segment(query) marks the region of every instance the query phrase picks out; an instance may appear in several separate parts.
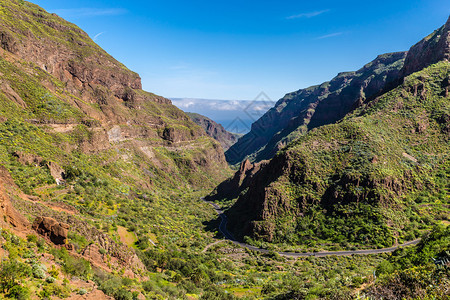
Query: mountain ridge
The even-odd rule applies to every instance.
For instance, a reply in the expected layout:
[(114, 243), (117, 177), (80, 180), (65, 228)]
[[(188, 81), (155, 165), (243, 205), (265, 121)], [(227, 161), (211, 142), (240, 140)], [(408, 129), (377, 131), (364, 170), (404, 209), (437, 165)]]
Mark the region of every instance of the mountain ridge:
[(257, 161), (271, 158), (276, 152), (292, 140), (311, 129), (327, 123), (331, 123), (337, 121), (354, 108), (366, 98), (378, 94), (388, 82), (395, 81), (405, 58), (407, 52), (396, 52), (377, 56), (375, 60), (367, 64), (359, 70), (354, 72), (342, 72), (330, 81), (288, 94), (277, 102), (275, 106), (271, 109), (252, 125), (252, 130), (225, 153), (229, 163), (236, 164), (246, 157)]
[[(314, 233), (321, 238), (339, 243), (339, 236), (354, 229), (350, 218), (363, 219), (365, 229), (356, 235), (355, 242), (391, 244), (395, 235), (410, 234), (402, 231), (411, 222), (401, 217), (409, 205), (417, 205), (414, 201), (428, 201), (419, 200), (421, 193), (428, 193), (440, 203), (434, 206), (438, 213), (445, 209), (446, 197), (445, 168), (449, 158), (438, 153), (448, 153), (448, 118), (444, 111), (449, 108), (444, 96), (429, 106), (437, 108), (439, 103), (446, 104), (438, 112), (444, 116), (427, 119), (422, 111), (416, 124), (410, 123), (402, 129), (399, 120), (390, 115), (394, 125), (388, 132), (390, 121), (364, 115), (364, 109), (368, 109), (373, 117), (377, 112), (371, 106), (381, 107), (375, 102), (385, 102), (394, 95), (401, 95), (403, 88), (410, 91), (405, 101), (422, 95), (415, 92), (412, 77), (402, 86), (363, 106), (341, 122), (320, 127), (290, 144), (271, 160), (263, 163), (261, 168), (249, 176), (245, 169), (253, 170), (255, 167), (245, 167), (236, 174), (247, 174), (241, 177), (237, 202), (227, 212), (232, 233), (241, 238), (246, 235), (253, 238), (276, 242), (302, 243), (304, 239), (311, 239)], [(431, 74), (439, 84), (447, 82), (449, 64), (440, 63), (439, 65), (411, 75), (416, 80), (425, 74)], [(396, 136), (397, 132), (419, 143), (426, 143), (425, 132), (430, 136), (423, 150), (415, 150)], [(428, 157), (421, 152), (436, 153), (436, 162), (428, 168)], [(316, 230), (310, 222), (311, 218), (318, 218), (321, 225)], [(431, 80), (423, 82), (425, 91), (430, 92), (429, 87), (436, 84)], [(377, 236), (373, 236), (371, 226), (379, 228)], [(438, 93), (444, 93), (449, 84), (444, 84)], [(397, 112), (408, 109), (398, 104)], [(434, 180), (441, 183), (433, 185), (426, 183)], [(414, 130), (414, 137), (405, 130)], [(420, 112), (421, 104), (413, 108)], [(379, 128), (369, 128), (378, 122)], [(347, 219), (348, 225), (338, 223)], [(388, 107), (396, 107), (391, 101)], [(247, 160), (242, 166), (250, 164)], [(388, 208), (395, 207), (395, 212)], [(365, 240), (358, 239), (365, 235)], [(427, 114), (433, 113), (428, 109)]]
[(237, 141), (240, 135), (233, 133), (229, 132), (220, 124), (207, 117), (197, 113), (185, 112), (194, 122), (205, 130), (206, 134), (218, 141), (222, 146), (225, 151)]
[[(302, 244), (309, 240), (335, 243), (350, 242), (388, 245), (396, 238), (411, 234), (415, 218), (424, 218), (427, 214), (430, 219), (438, 218), (449, 201), (444, 198), (449, 189), (444, 179), (448, 177), (448, 158), (444, 154), (450, 152), (446, 143), (449, 137), (448, 96), (449, 83), (448, 46), (450, 42), (447, 35), (439, 34), (448, 31), (449, 21), (444, 26), (412, 47), (410, 51), (397, 54), (408, 63), (405, 68), (402, 63), (394, 68), (393, 79), (376, 86), (373, 96), (358, 101), (343, 118), (328, 118), (334, 122), (318, 125), (296, 138), (269, 161), (262, 161), (253, 165), (250, 160), (244, 160), (234, 176), (221, 184), (209, 199), (238, 199), (227, 212), (231, 230), (236, 237), (280, 243)], [(424, 55), (429, 60), (416, 65), (414, 55), (430, 45), (440, 45), (444, 50), (438, 52), (439, 62), (435, 64), (436, 55)], [(427, 193), (431, 199), (438, 199), (432, 211), (424, 213), (418, 204)], [(337, 87), (354, 73), (339, 73), (334, 82)], [(415, 70), (423, 65), (428, 66), (403, 78), (403, 70)], [(299, 93), (313, 93), (321, 86), (314, 86)], [(436, 155), (434, 163), (430, 164), (428, 155)], [(415, 207), (416, 212), (409, 213), (408, 206)], [(340, 90), (336, 99), (346, 94)], [(278, 102), (276, 107), (284, 104), (283, 99)], [(327, 104), (325, 100), (318, 103), (316, 110), (319, 105)], [(379, 55), (378, 60), (387, 57)], [(359, 234), (352, 234), (358, 228)], [(427, 181), (436, 182), (430, 185)]]

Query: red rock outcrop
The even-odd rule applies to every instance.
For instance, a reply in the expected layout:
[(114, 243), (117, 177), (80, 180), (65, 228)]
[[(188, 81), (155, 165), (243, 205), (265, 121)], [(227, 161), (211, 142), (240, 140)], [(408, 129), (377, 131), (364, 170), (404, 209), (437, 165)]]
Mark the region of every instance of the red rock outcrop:
[(410, 48), (408, 52), (402, 72), (402, 76), (406, 76), (415, 72), (419, 71), (428, 66), (443, 60), (450, 61), (450, 16), (446, 23), (446, 24)]
[(63, 223), (59, 223), (59, 222), (52, 218), (44, 217), (37, 217), (34, 222), (32, 226), (33, 230), (34, 230), (39, 234), (47, 238), (56, 245), (65, 245), (67, 241), (69, 225)]
[(209, 201), (215, 200), (226, 199), (233, 199), (239, 196), (242, 191), (249, 187), (249, 186), (252, 181), (253, 177), (257, 174), (260, 169), (268, 163), (268, 161), (264, 161), (257, 163), (253, 164), (247, 159), (241, 163), (239, 170), (235, 173), (233, 177), (228, 179), (220, 184), (211, 195), (207, 196), (205, 199)]
[(5, 226), (11, 226), (15, 229), (21, 231), (28, 229), (30, 224), (27, 219), (16, 211), (11, 202), (9, 196), (6, 191), (5, 185), (9, 185), (13, 183), (8, 171), (4, 167), (0, 166), (0, 225)]

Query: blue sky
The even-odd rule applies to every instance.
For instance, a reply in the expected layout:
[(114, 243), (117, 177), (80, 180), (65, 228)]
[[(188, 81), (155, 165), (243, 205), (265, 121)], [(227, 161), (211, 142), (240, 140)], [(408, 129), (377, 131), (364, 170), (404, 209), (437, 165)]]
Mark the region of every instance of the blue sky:
[(33, 2), (75, 23), (88, 33), (102, 47), (120, 61), (141, 75), (144, 89), (168, 97), (184, 97), (214, 99), (253, 99), (262, 91), (275, 100), (292, 91), (329, 80), (339, 72), (356, 70), (382, 53), (406, 50), (413, 44), (445, 23), (450, 13), (449, 0), (341, 1), (213, 1), (149, 0), (145, 1), (75, 0), (70, 1), (52, 0), (34, 0)]

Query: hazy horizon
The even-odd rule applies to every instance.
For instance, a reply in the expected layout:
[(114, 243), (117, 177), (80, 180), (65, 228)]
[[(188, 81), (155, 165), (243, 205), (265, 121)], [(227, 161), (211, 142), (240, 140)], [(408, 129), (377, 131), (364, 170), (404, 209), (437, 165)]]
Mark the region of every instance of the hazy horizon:
[(274, 106), (275, 102), (267, 98), (258, 98), (261, 100), (231, 100), (187, 98), (170, 98), (173, 104), (183, 111), (193, 113), (197, 113), (205, 116), (220, 124), (228, 131), (240, 134), (244, 134), (250, 131), (251, 124), (258, 119), (268, 110)]

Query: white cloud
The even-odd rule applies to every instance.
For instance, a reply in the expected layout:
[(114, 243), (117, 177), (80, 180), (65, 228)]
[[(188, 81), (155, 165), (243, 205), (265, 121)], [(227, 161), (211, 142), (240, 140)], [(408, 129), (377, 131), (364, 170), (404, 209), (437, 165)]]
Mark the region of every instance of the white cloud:
[(101, 32), (99, 33), (93, 37), (93, 41), (96, 42), (99, 37), (106, 32)]
[(236, 111), (242, 111), (248, 108), (251, 103), (253, 105), (249, 108), (249, 112), (264, 112), (271, 108), (274, 105), (261, 101), (235, 100), (216, 100), (204, 99), (182, 98), (171, 98), (173, 104), (182, 109), (196, 109), (216, 111), (227, 111), (231, 112)]
[(302, 13), (286, 17), (286, 19), (290, 20), (294, 19), (305, 18), (310, 18), (315, 17), (330, 11), (331, 10), (327, 9), (325, 10), (317, 11)]
[(317, 37), (316, 39), (324, 39), (334, 37), (339, 36), (345, 33), (343, 32), (335, 32), (337, 33), (333, 33)]

